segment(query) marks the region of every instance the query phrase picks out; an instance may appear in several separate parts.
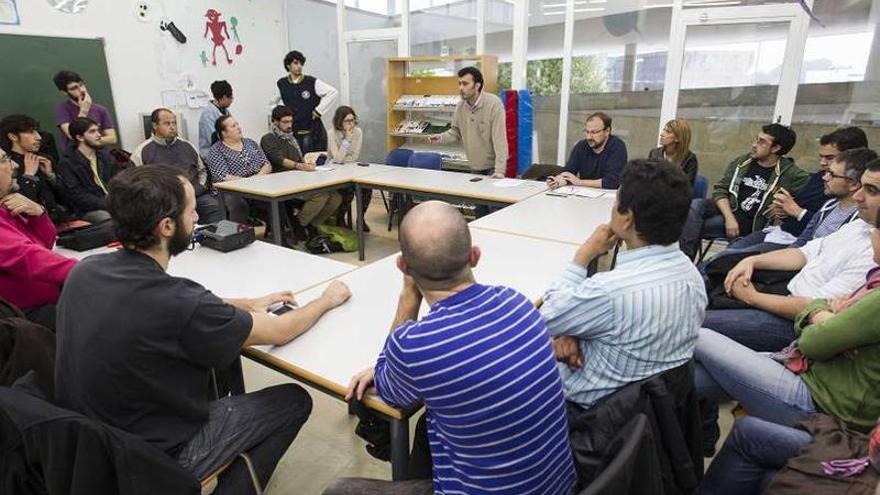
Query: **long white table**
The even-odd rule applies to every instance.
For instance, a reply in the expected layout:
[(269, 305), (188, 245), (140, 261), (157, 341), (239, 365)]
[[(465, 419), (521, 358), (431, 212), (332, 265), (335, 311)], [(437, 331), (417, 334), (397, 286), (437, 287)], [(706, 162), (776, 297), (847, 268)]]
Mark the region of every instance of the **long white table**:
[(330, 164), (334, 170), (320, 170), (312, 172), (298, 171), (290, 171), (254, 176), (238, 180), (218, 183), (213, 186), (223, 193), (219, 195), (219, 200), (225, 212), (224, 194), (235, 194), (247, 198), (270, 203), (270, 221), (274, 244), (282, 245), (281, 226), (281, 204), (285, 201), (310, 193), (341, 188), (362, 176), (384, 172), (398, 168), (386, 165), (372, 164), (363, 167), (353, 163), (345, 164)]
[[(355, 373), (373, 365), (389, 332), (396, 308), (398, 295), (402, 287), (402, 277), (395, 264), (396, 254), (339, 277), (352, 291), (352, 298), (344, 305), (326, 314), (311, 330), (284, 346), (247, 349), (247, 356), (281, 372), (314, 385), (339, 398), (344, 395), (351, 378)], [(577, 247), (569, 244), (520, 237), (502, 233), (472, 229), (473, 243), (482, 249), (482, 257), (474, 272), (479, 283), (509, 286), (518, 290), (533, 300), (538, 298), (550, 284), (558, 278), (572, 258)], [(408, 417), (416, 411), (402, 411), (388, 406), (375, 397), (366, 399), (366, 405), (392, 422), (392, 469), (394, 478), (399, 480), (405, 473), (408, 456)], [(297, 294), (297, 298), (307, 301), (317, 297), (327, 284), (322, 284)], [(428, 310), (423, 306), (421, 315)]]
[[(414, 194), (438, 199), (456, 201), (465, 200), (472, 203), (489, 206), (505, 206), (522, 201), (532, 196), (547, 190), (546, 184), (542, 182), (512, 179), (496, 179), (486, 176), (458, 172), (394, 167), (380, 173), (365, 175), (355, 179), (358, 212), (362, 209), (360, 189), (370, 188), (405, 194)], [(359, 259), (364, 261), (364, 232), (362, 220), (359, 216), (357, 227), (359, 243)]]
[(597, 226), (610, 221), (611, 210), (615, 199), (615, 191), (608, 191), (598, 198), (589, 198), (574, 196), (561, 197), (546, 193), (536, 195), (470, 223), (472, 228), (502, 232), (528, 237), (580, 245), (591, 235)]
[[(278, 291), (301, 291), (356, 269), (356, 266), (326, 258), (285, 248), (261, 241), (257, 241), (246, 247), (227, 254), (197, 245), (193, 251), (186, 251), (170, 259), (168, 270), (169, 274), (194, 280), (222, 298), (235, 297), (257, 297)], [(109, 252), (115, 249), (101, 247), (89, 251), (79, 252), (57, 247), (55, 251), (66, 256), (80, 259), (96, 254)]]

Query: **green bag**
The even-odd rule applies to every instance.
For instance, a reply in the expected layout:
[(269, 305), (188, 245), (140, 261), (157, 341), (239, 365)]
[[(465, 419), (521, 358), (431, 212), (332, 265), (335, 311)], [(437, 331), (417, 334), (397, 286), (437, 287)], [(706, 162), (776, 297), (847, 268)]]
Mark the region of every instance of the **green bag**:
[(341, 245), (344, 252), (353, 252), (358, 250), (358, 240), (356, 232), (347, 228), (323, 224), (317, 226), (318, 232), (329, 237), (331, 241), (339, 243)]

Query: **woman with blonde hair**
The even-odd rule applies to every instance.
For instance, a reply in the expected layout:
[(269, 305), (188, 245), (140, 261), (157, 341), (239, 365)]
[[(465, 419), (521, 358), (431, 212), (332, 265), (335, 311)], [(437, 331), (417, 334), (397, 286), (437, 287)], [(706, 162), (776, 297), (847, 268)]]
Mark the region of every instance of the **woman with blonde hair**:
[(690, 149), (691, 131), (688, 123), (683, 119), (673, 119), (666, 123), (660, 135), (659, 146), (649, 152), (649, 159), (664, 159), (676, 165), (680, 166), (689, 178), (693, 186), (698, 172), (698, 161), (696, 156)]

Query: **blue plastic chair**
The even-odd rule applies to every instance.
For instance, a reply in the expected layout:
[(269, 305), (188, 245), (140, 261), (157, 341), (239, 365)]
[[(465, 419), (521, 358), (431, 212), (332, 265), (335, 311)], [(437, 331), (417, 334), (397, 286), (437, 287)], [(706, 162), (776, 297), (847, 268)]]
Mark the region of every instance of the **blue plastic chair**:
[[(392, 149), (387, 156), (385, 162), (386, 165), (401, 167), (408, 167), (410, 158), (414, 154), (414, 150), (403, 148)], [(401, 201), (400, 195), (395, 193), (391, 193), (390, 202), (386, 197), (384, 191), (379, 191), (388, 214), (388, 221), (387, 230), (391, 231), (394, 215), (400, 213), (399, 208)]]
[(406, 148), (396, 148), (389, 153), (386, 158), (385, 164), (392, 166), (407, 167), (409, 163), (410, 158), (414, 153), (414, 151)]
[(442, 157), (439, 153), (425, 152), (416, 152), (410, 157), (408, 166), (411, 168), (415, 168), (433, 170), (441, 170), (442, 164)]

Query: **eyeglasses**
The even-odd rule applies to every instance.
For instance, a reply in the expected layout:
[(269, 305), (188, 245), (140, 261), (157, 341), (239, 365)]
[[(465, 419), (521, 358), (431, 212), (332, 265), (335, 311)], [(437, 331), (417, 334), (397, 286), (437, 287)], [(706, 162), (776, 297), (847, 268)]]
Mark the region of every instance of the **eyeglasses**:
[(352, 123), (356, 125), (358, 124), (358, 120), (357, 119), (353, 119), (347, 118), (342, 121), (344, 123)]
[(772, 146), (773, 142), (760, 137), (761, 136), (756, 136), (754, 140), (756, 142), (755, 143), (763, 145)]
[(830, 177), (830, 179), (834, 179), (853, 180), (849, 177), (844, 175), (835, 174), (829, 170), (826, 170), (824, 174), (825, 177)]
[(585, 128), (584, 127), (583, 132), (586, 134), (592, 136), (600, 135), (601, 134), (607, 130), (607, 128), (604, 128), (600, 130), (594, 131), (589, 130)]

